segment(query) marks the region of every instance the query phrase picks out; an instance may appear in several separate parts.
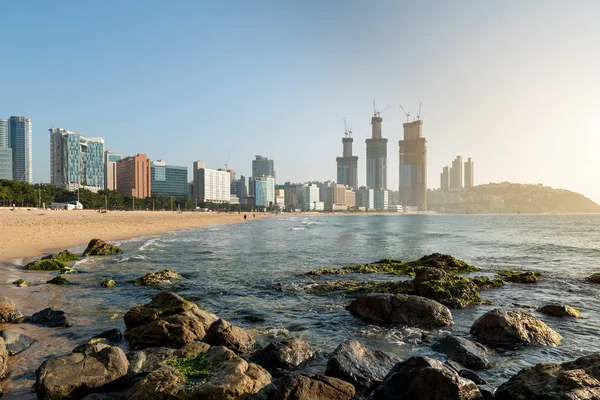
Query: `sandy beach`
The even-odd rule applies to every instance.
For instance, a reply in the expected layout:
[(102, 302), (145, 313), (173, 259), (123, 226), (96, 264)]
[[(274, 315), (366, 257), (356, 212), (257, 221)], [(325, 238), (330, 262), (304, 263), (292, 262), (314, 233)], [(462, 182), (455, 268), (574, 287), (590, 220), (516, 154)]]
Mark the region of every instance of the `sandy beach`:
[[(86, 243), (93, 238), (100, 238), (106, 240), (118, 240), (216, 224), (225, 224), (243, 222), (243, 214), (207, 212), (189, 212), (181, 213), (166, 211), (110, 211), (104, 214), (92, 210), (70, 211), (59, 210), (17, 209), (13, 211), (7, 208), (0, 208), (0, 262), (16, 258), (39, 256), (48, 251), (69, 248), (81, 243)], [(257, 214), (255, 219), (250, 213), (248, 221), (263, 218), (267, 215)]]

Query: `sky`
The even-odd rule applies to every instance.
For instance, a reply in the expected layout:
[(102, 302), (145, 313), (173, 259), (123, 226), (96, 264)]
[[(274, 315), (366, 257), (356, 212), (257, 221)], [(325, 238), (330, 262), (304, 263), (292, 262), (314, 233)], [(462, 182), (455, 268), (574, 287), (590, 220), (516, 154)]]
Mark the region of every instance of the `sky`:
[(278, 183), (336, 179), (336, 157), (341, 156), (345, 117), (354, 134), (354, 154), (359, 156), (359, 185), (366, 183), (366, 138), (370, 137), (374, 100), (383, 117), (383, 136), (388, 138), (388, 186), (398, 186), (398, 144), (406, 118), (399, 103), (414, 116), (422, 102), (421, 117), (428, 148), (428, 188), (439, 188), (441, 169), (459, 155), (474, 158), (476, 184), (506, 181), (547, 185), (577, 191), (600, 203), (600, 30), (598, 1), (511, 0), (499, 1), (404, 1), (390, 0), (218, 1), (49, 1), (3, 0), (0, 30), (0, 119), (19, 114), (33, 119), (33, 182), (49, 182), (49, 128), (58, 127), (105, 139), (105, 148), (127, 156), (145, 152), (152, 159), (190, 167), (195, 160), (205, 160), (209, 169), (227, 166), (248, 177), (255, 154), (274, 159)]

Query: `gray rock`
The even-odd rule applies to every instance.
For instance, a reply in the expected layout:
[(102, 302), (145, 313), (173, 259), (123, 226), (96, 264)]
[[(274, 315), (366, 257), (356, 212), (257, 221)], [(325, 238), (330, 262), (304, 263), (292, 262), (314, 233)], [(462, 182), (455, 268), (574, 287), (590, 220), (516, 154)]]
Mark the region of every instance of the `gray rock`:
[(492, 367), (492, 365), (486, 357), (488, 351), (486, 347), (482, 345), (461, 337), (451, 336), (445, 336), (433, 345), (432, 349), (438, 352), (444, 353), (448, 358), (461, 364), (467, 368), (477, 370), (484, 369), (488, 369)]
[(353, 398), (355, 394), (355, 390), (354, 386), (347, 382), (336, 378), (320, 375), (286, 375), (280, 382), (274, 395), (274, 399), (281, 400), (349, 400)]
[(104, 338), (115, 344), (121, 342), (123, 338), (123, 336), (120, 330), (116, 328), (114, 328), (109, 330), (101, 332), (100, 334), (94, 336), (93, 339), (98, 338)]
[(246, 354), (250, 352), (255, 340), (242, 329), (222, 319), (219, 319), (211, 324), (203, 339), (204, 342), (209, 344), (212, 346), (224, 346), (235, 352), (237, 354)]
[(459, 376), (463, 377), (463, 378), (471, 380), (479, 386), (482, 385), (488, 385), (488, 382), (483, 379), (483, 378), (473, 371), (468, 369), (463, 369), (459, 372)]
[(507, 311), (499, 309), (495, 309), (488, 312), (476, 320), (472, 326), (470, 332), (477, 340), (488, 343), (507, 344), (514, 344), (512, 343), (543, 345), (557, 345), (561, 342), (562, 337), (543, 322), (529, 314), (519, 311)]
[(374, 350), (369, 348), (359, 341), (352, 340), (348, 340), (336, 348), (328, 362), (325, 375), (341, 379), (353, 384), (357, 390), (362, 391), (370, 390), (381, 383), (390, 370), (401, 360), (399, 357), (379, 350)]
[(1, 379), (5, 378), (8, 374), (9, 370), (8, 365), (8, 360), (9, 354), (6, 348), (5, 343), (3, 338), (0, 338), (0, 379)]
[(252, 355), (252, 361), (272, 372), (291, 370), (297, 367), (314, 356), (314, 350), (308, 342), (298, 339), (290, 339), (271, 343), (264, 348), (259, 350)]
[(36, 340), (28, 336), (13, 331), (3, 330), (0, 331), (0, 335), (4, 340), (9, 355), (13, 356), (25, 350), (31, 346)]
[(396, 364), (385, 378), (384, 382), (376, 389), (373, 396), (373, 400), (389, 400), (401, 398), (405, 399), (436, 400), (446, 399), (465, 400), (479, 399), (481, 394), (476, 384), (459, 376), (455, 371), (437, 360), (426, 357), (412, 357), (407, 360)]
[(549, 304), (541, 307), (537, 311), (543, 314), (556, 317), (571, 317), (576, 318), (580, 317), (581, 313), (576, 309), (567, 305), (557, 304)]
[(17, 309), (15, 303), (10, 299), (5, 296), (0, 294), (0, 323), (12, 323), (17, 322), (23, 316)]
[(452, 315), (449, 309), (443, 305), (433, 300), (417, 296), (411, 296), (400, 294), (369, 294), (360, 296), (346, 308), (361, 318), (374, 323), (393, 324), (398, 324), (428, 328), (436, 328), (448, 326), (453, 323)]
[(71, 327), (72, 325), (71, 321), (67, 317), (64, 311), (58, 310), (54, 310), (51, 308), (47, 308), (36, 313), (29, 317), (25, 317), (25, 322), (41, 326), (48, 327)]

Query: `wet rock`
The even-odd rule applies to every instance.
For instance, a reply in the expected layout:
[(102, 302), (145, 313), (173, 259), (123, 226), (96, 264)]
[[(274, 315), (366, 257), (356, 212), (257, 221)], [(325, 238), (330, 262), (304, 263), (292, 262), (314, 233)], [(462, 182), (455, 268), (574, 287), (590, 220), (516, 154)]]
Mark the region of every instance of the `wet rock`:
[(8, 374), (9, 370), (8, 365), (8, 360), (9, 354), (5, 344), (4, 338), (0, 338), (0, 379), (1, 379), (5, 378)]
[(380, 384), (394, 365), (401, 361), (400, 357), (378, 350), (374, 350), (369, 348), (359, 341), (353, 340), (348, 340), (336, 348), (328, 362), (325, 375), (341, 379), (354, 385), (357, 390), (362, 391), (369, 390)]
[(116, 286), (116, 281), (111, 279), (106, 279), (101, 283), (101, 287), (106, 288), (108, 288)]
[(149, 273), (135, 280), (134, 283), (135, 286), (154, 286), (170, 284), (172, 279), (179, 279), (183, 278), (175, 271), (170, 269), (165, 269), (158, 272), (153, 273)]
[(250, 352), (254, 343), (254, 339), (244, 330), (222, 319), (219, 319), (211, 324), (204, 337), (203, 341), (213, 346), (224, 346), (232, 350), (237, 354), (246, 354)]
[(541, 274), (537, 272), (528, 271), (530, 272), (524, 272), (509, 270), (498, 272), (498, 276), (502, 279), (509, 282), (520, 283), (537, 283), (538, 278)]
[(542, 363), (522, 370), (498, 388), (495, 395), (495, 399), (504, 400), (530, 399), (563, 400), (600, 399), (600, 354), (592, 354), (563, 364), (549, 363)]
[(122, 392), (108, 392), (104, 393), (92, 393), (82, 398), (82, 400), (125, 400), (126, 398), (126, 393)]
[(19, 279), (15, 281), (14, 280), (13, 284), (18, 287), (28, 287), (29, 285), (29, 283), (23, 279)]
[(489, 385), (478, 385), (478, 388), (481, 393), (482, 397), (483, 400), (489, 400), (494, 399), (496, 388), (493, 387)]
[(504, 286), (504, 281), (498, 278), (492, 279), (486, 276), (475, 276), (471, 278), (471, 279), (478, 289), (479, 290), (483, 290), (497, 288)]
[(586, 280), (592, 283), (599, 284), (600, 284), (600, 273), (594, 273), (586, 278)]
[(59, 310), (55, 310), (51, 308), (47, 308), (36, 313), (29, 317), (25, 318), (25, 322), (41, 326), (50, 327), (71, 327), (72, 325), (71, 321), (67, 317), (64, 311)]
[(30, 270), (55, 271), (59, 271), (69, 269), (69, 266), (63, 261), (51, 258), (42, 258), (42, 259), (31, 262), (25, 265), (25, 269)]
[(476, 370), (492, 368), (492, 366), (486, 356), (488, 351), (484, 346), (461, 337), (451, 336), (445, 336), (433, 345), (432, 349), (438, 352), (444, 353), (449, 359), (459, 363), (467, 368)]
[(92, 239), (83, 253), (83, 257), (92, 256), (102, 256), (109, 255), (122, 254), (122, 249), (116, 246), (107, 243), (100, 239)]
[(116, 328), (114, 328), (109, 330), (101, 332), (101, 333), (93, 337), (93, 339), (100, 338), (104, 338), (111, 342), (116, 344), (121, 342), (123, 338), (123, 336), (120, 330)]
[(308, 342), (300, 339), (290, 339), (271, 343), (256, 352), (252, 356), (252, 361), (272, 372), (291, 370), (297, 367), (314, 356), (314, 350)]
[(12, 300), (1, 294), (0, 295), (0, 323), (13, 323), (18, 321), (22, 316), (22, 315), (17, 309), (15, 304)]
[(62, 276), (59, 275), (46, 282), (47, 284), (64, 285), (69, 285), (72, 283)]
[(124, 352), (116, 347), (99, 342), (86, 344), (75, 349), (73, 353), (46, 360), (36, 371), (36, 381), (34, 385), (35, 391), (39, 399), (60, 399), (70, 397), (80, 397), (94, 390), (116, 381), (126, 375), (129, 364)]
[(342, 400), (349, 400), (353, 398), (356, 392), (354, 386), (349, 383), (339, 379), (327, 376), (319, 375), (286, 375), (279, 384), (274, 394), (274, 398), (280, 400), (315, 400), (319, 399)]
[(438, 253), (433, 253), (433, 254), (425, 256), (416, 261), (408, 262), (407, 264), (421, 267), (428, 267), (440, 269), (448, 273), (469, 273), (481, 270), (480, 269), (470, 265), (464, 261), (457, 259), (452, 256)]
[(381, 385), (374, 391), (373, 400), (387, 400), (398, 399), (399, 394), (403, 394), (401, 398), (425, 400), (453, 399), (462, 400), (480, 399), (481, 394), (475, 383), (461, 377), (452, 369), (437, 360), (426, 357), (412, 357), (407, 360), (396, 364), (388, 374)]
[(202, 340), (210, 325), (218, 319), (214, 314), (201, 310), (194, 304), (187, 301), (175, 294), (167, 292), (161, 292), (155, 296), (150, 303), (132, 308), (125, 314), (124, 318), (127, 329), (124, 336), (129, 339), (131, 348), (140, 349), (150, 347), (166, 346), (179, 348), (185, 344), (197, 340)]
[(127, 395), (127, 400), (139, 400), (154, 399), (158, 400), (177, 399), (239, 399), (257, 393), (271, 383), (271, 375), (261, 367), (255, 364), (249, 363), (236, 355), (233, 351), (221, 346), (211, 347), (206, 353), (205, 366), (208, 374), (200, 381), (186, 377), (186, 373), (193, 372), (188, 370), (187, 372), (174, 366), (164, 365), (149, 374), (132, 388)]
[(13, 356), (25, 350), (31, 346), (36, 340), (28, 336), (21, 334), (17, 332), (6, 330), (0, 331), (0, 336), (4, 341), (7, 350), (9, 355)]
[(476, 320), (472, 326), (470, 332), (477, 340), (484, 342), (500, 344), (512, 344), (516, 343), (540, 345), (557, 345), (561, 342), (562, 337), (543, 322), (529, 314), (519, 311), (507, 311), (499, 309), (495, 309), (485, 314)]
[(459, 376), (472, 381), (478, 385), (478, 386), (483, 385), (487, 385), (488, 383), (479, 375), (473, 371), (469, 369), (461, 369), (459, 372)]
[(430, 328), (442, 327), (451, 325), (453, 322), (452, 316), (448, 308), (433, 300), (417, 296), (411, 296), (400, 294), (395, 295), (391, 294), (370, 294), (361, 296), (352, 302), (347, 308), (350, 311), (361, 318), (371, 322), (387, 324), (398, 324)]
[(477, 286), (472, 279), (453, 275), (446, 273), (443, 269), (428, 267), (415, 269), (416, 275), (412, 283), (413, 287), (409, 294), (428, 298), (436, 301), (450, 308), (464, 308), (469, 305), (475, 305), (480, 304), (482, 300), (479, 294)]
[(580, 317), (581, 313), (576, 309), (567, 305), (553, 304), (549, 304), (541, 307), (537, 311), (543, 314), (556, 317), (571, 317), (576, 318)]
[(142, 350), (130, 352), (127, 356), (130, 364), (128, 373), (129, 377), (141, 374), (146, 374), (156, 370), (164, 365), (166, 361), (176, 358), (186, 358), (198, 353), (205, 352), (209, 350), (211, 345), (201, 342), (192, 342), (187, 344), (178, 350), (170, 348), (162, 347), (149, 348)]
[(75, 261), (79, 260), (79, 257), (75, 254), (67, 250), (63, 250), (65, 251), (60, 252), (55, 256), (53, 258), (60, 261), (66, 262)]

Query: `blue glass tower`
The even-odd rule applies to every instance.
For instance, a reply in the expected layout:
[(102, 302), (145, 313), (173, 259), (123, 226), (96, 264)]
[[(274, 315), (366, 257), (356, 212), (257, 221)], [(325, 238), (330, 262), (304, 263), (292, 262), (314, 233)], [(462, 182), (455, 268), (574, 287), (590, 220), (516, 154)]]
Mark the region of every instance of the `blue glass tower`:
[(20, 116), (12, 116), (8, 121), (8, 147), (12, 148), (13, 158), (12, 169), (13, 179), (22, 182), (32, 183), (32, 128), (31, 119)]

